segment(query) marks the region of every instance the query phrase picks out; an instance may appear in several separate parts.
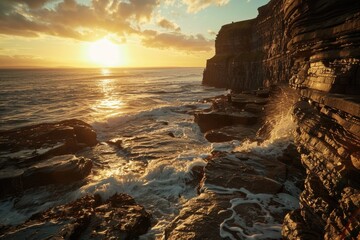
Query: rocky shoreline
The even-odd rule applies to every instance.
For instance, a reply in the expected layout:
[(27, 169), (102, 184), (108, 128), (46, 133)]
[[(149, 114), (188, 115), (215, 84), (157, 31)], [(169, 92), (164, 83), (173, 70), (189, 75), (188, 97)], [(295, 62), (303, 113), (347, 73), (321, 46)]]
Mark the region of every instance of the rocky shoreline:
[[(165, 231), (165, 239), (243, 239), (258, 234), (260, 239), (281, 239), (281, 225), (286, 214), (297, 207), (297, 195), (301, 190), (296, 188), (302, 186), (305, 176), (305, 172), (300, 162), (300, 157), (294, 145), (288, 142), (281, 153), (273, 155), (268, 154), (261, 154), (255, 150), (225, 149), (214, 150), (211, 157), (207, 158), (207, 164), (200, 172), (202, 176), (198, 187), (199, 195), (187, 202), (179, 214)], [(249, 141), (255, 146), (259, 146), (270, 137), (273, 127), (267, 120), (267, 108), (274, 99), (270, 96), (275, 96), (279, 93), (274, 89), (261, 90), (216, 97), (213, 101), (212, 108), (195, 114), (195, 120), (208, 140), (217, 144), (223, 142), (233, 141), (244, 142)], [(266, 146), (271, 149), (276, 146)], [(290, 190), (289, 185), (293, 186)]]
[[(305, 175), (300, 163), (300, 158), (290, 142), (279, 155), (269, 156), (250, 151), (235, 151), (219, 148), (214, 150), (205, 167), (193, 167), (193, 179), (189, 184), (198, 189), (198, 196), (185, 203), (179, 215), (169, 224), (164, 233), (164, 239), (219, 239), (227, 237), (236, 238), (255, 233), (279, 237), (282, 220), (287, 212), (295, 208), (297, 194), (288, 187), (290, 183), (295, 188), (301, 186)], [(0, 137), (2, 171), (0, 172), (1, 198), (9, 198), (23, 195), (32, 190), (43, 186), (61, 188), (65, 191), (84, 185), (95, 161), (81, 153), (98, 144), (95, 132), (91, 126), (79, 120), (74, 119), (55, 123), (40, 124), (1, 132)], [(112, 196), (108, 199), (103, 199), (98, 195), (89, 195), (64, 205), (56, 206), (32, 216), (25, 222), (17, 226), (1, 226), (0, 239), (19, 239), (31, 233), (36, 239), (46, 237), (105, 239), (109, 238), (134, 239), (151, 229), (151, 215), (128, 195), (120, 193)], [(212, 102), (211, 108), (193, 113), (195, 121), (207, 139), (215, 144), (250, 141), (257, 145), (269, 138), (273, 127), (267, 116), (269, 107), (273, 112), (274, 96), (278, 95), (281, 88), (273, 88), (223, 96), (202, 100)], [(246, 225), (239, 225), (234, 219), (239, 214), (244, 220)], [(109, 144), (121, 147), (121, 141), (109, 140)], [(264, 226), (259, 227), (259, 223), (275, 227), (268, 232)], [(244, 232), (230, 230), (239, 226)], [(234, 198), (240, 203), (235, 205)]]
[(300, 208), (286, 215), (282, 231), (284, 239), (359, 239), (360, 233), (360, 194), (360, 170), (359, 166), (360, 138), (360, 54), (359, 50), (360, 12), (360, 2), (355, 0), (337, 1), (313, 0), (271, 0), (268, 4), (258, 9), (259, 15), (254, 19), (224, 25), (217, 36), (215, 44), (216, 52), (215, 56), (208, 60), (203, 79), (203, 84), (219, 87), (225, 87), (238, 91), (245, 91), (279, 84), (285, 84), (297, 90), (300, 95), (292, 114), (297, 126), (294, 133), (295, 145), (301, 157), (301, 162), (306, 170), (304, 189), (299, 198)]
[[(47, 123), (35, 125), (0, 132), (0, 148), (1, 152), (0, 159), (1, 164), (0, 179), (0, 198), (16, 198), (41, 187), (46, 187), (54, 199), (62, 192), (67, 192), (86, 183), (86, 177), (90, 174), (94, 164), (92, 160), (81, 155), (79, 151), (92, 147), (98, 144), (96, 133), (91, 126), (80, 120), (73, 119), (54, 123)], [(46, 239), (50, 238), (69, 239), (135, 239), (149, 230), (151, 226), (151, 215), (129, 195), (120, 193), (114, 195), (107, 199), (102, 199), (100, 195), (88, 195), (67, 204), (53, 207), (43, 212), (33, 215), (26, 222), (16, 226), (1, 225), (0, 230), (0, 239), (26, 239), (29, 235), (34, 239)], [(36, 204), (36, 200), (32, 200), (32, 204)]]

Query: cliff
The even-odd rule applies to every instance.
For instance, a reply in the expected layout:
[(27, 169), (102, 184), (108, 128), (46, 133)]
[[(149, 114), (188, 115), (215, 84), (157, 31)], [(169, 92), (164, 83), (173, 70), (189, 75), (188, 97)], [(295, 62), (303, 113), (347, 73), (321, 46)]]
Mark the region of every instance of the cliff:
[(359, 238), (360, 220), (360, 69), (360, 0), (271, 0), (267, 5), (260, 8), (258, 17), (251, 20), (229, 24), (222, 27), (215, 42), (216, 55), (208, 60), (204, 74), (203, 83), (207, 85), (230, 88), (236, 91), (249, 90), (281, 83), (286, 83), (301, 92), (301, 98), (293, 109), (293, 115), (297, 124), (295, 134), (295, 141), (307, 174), (303, 191), (300, 197), (300, 208), (288, 214), (285, 218), (282, 232), (285, 239), (355, 239)]

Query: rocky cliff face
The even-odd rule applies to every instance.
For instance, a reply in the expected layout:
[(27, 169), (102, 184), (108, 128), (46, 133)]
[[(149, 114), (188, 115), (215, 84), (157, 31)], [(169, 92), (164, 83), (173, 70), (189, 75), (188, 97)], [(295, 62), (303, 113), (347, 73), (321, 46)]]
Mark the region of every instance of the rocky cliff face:
[(204, 84), (220, 87), (226, 87), (238, 91), (246, 90), (285, 82), (301, 92), (301, 99), (294, 107), (293, 114), (298, 125), (295, 135), (295, 140), (302, 157), (301, 161), (307, 172), (304, 190), (300, 197), (300, 209), (292, 212), (285, 217), (282, 235), (287, 239), (355, 239), (359, 237), (360, 223), (360, 80), (360, 0), (273, 0), (259, 10), (259, 15), (256, 19), (229, 24), (222, 27), (216, 40), (216, 55), (208, 60), (203, 80)]

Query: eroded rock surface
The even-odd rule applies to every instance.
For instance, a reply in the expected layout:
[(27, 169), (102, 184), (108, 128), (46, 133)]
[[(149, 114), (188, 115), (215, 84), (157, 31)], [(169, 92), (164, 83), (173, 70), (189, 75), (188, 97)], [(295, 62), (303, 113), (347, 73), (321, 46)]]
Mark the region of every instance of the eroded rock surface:
[(27, 239), (30, 235), (32, 239), (136, 239), (141, 235), (147, 232), (151, 225), (151, 215), (145, 211), (143, 207), (137, 204), (129, 195), (123, 194), (115, 194), (104, 202), (99, 195), (83, 197), (69, 204), (54, 207), (46, 211), (33, 216), (23, 224), (15, 227), (3, 227), (0, 231), (0, 239)]
[[(214, 150), (205, 167), (195, 172), (203, 174), (198, 187), (199, 196), (192, 199), (185, 204), (179, 214), (166, 229), (164, 239), (245, 239), (255, 235), (262, 239), (281, 239), (281, 226), (285, 215), (292, 210), (298, 208), (298, 194), (302, 186), (305, 173), (300, 163), (300, 156), (291, 142), (285, 142), (288, 146), (278, 150), (282, 154), (272, 154), (268, 151), (278, 147), (269, 143), (260, 144), (267, 140), (260, 137), (267, 138), (271, 135), (262, 132), (271, 131), (271, 125), (265, 130), (260, 128), (264, 115), (266, 106), (264, 100), (271, 103), (272, 99), (256, 97), (256, 91), (251, 94), (232, 94), (230, 98), (214, 98), (212, 111), (221, 112), (224, 116), (228, 113), (239, 112), (246, 113), (246, 105), (250, 103), (261, 107), (261, 114), (257, 114), (258, 123), (248, 125), (235, 122), (228, 122), (224, 128), (213, 124), (206, 130), (211, 129), (205, 133), (206, 138), (215, 142), (223, 142), (237, 139), (245, 144), (246, 139), (253, 139), (249, 142), (256, 150), (250, 148), (231, 152), (226, 152), (219, 150)], [(207, 112), (205, 111), (203, 118), (198, 124), (206, 123)], [(245, 104), (234, 104), (234, 99), (240, 101)], [(262, 130), (261, 134), (256, 134), (256, 128)], [(264, 150), (257, 151), (255, 145)], [(261, 97), (267, 97), (270, 92), (266, 91), (267, 95)]]
[(0, 132), (0, 197), (20, 193), (26, 189), (51, 184), (66, 184), (83, 179), (90, 173), (92, 166), (92, 160), (71, 155), (82, 149), (93, 146), (97, 144), (96, 134), (91, 126), (82, 121), (73, 119), (54, 123), (47, 123), (29, 126)]
[[(295, 211), (286, 216), (283, 231), (284, 236), (289, 239), (301, 238), (306, 239), (310, 235), (315, 239), (358, 239), (360, 229), (360, 217), (359, 213), (360, 205), (359, 185), (360, 173), (355, 159), (360, 150), (360, 131), (350, 131), (359, 128), (359, 118), (346, 113), (346, 103), (343, 110), (338, 109), (316, 102), (317, 98), (313, 98), (298, 102), (294, 107), (294, 115), (297, 121), (296, 141), (299, 151), (302, 155), (302, 162), (307, 170), (307, 177), (305, 181), (305, 188), (300, 197), (300, 210)], [(343, 97), (338, 100), (344, 102)], [(308, 101), (313, 101), (311, 106)]]
[[(250, 90), (283, 82), (300, 91), (302, 99), (294, 107), (294, 117), (298, 125), (295, 136), (297, 148), (301, 155), (301, 160), (306, 170), (307, 176), (300, 199), (300, 208), (287, 215), (284, 221), (283, 234), (285, 239), (359, 239), (359, 201), (359, 170), (360, 97), (360, 37), (360, 2), (356, 0), (271, 0), (268, 4), (260, 8), (258, 18), (226, 25), (221, 28), (215, 43), (216, 55), (208, 60), (203, 79), (204, 84), (220, 87), (225, 87), (238, 91)], [(249, 105), (246, 111), (254, 113), (258, 110), (256, 106)], [(245, 108), (246, 101), (239, 104)], [(263, 129), (266, 132), (266, 124)]]

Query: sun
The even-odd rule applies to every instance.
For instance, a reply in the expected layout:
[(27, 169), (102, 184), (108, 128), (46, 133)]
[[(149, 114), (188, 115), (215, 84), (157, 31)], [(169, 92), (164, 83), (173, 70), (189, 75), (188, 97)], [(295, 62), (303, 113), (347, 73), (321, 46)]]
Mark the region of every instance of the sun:
[(104, 38), (90, 44), (88, 50), (89, 59), (93, 62), (102, 67), (112, 67), (121, 66), (125, 65), (126, 61), (125, 52), (123, 46), (114, 43), (108, 39)]

